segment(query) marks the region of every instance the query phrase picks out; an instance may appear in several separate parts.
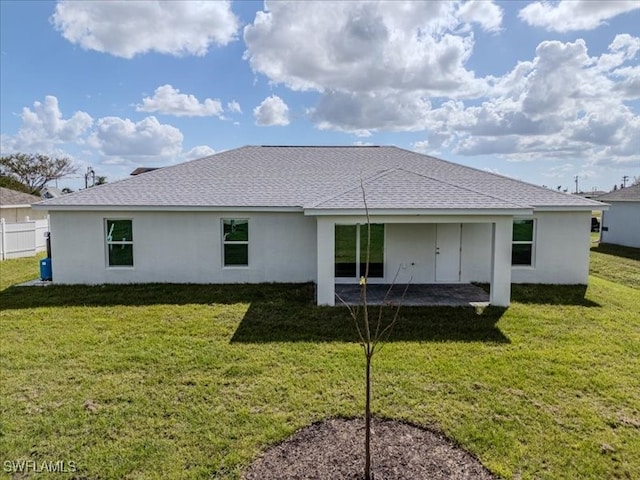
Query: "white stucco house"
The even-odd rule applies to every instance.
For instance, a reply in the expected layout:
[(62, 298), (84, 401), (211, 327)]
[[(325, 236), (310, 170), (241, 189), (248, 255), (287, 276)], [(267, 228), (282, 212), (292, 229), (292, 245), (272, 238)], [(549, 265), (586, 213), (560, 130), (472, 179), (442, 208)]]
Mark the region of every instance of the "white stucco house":
[(601, 196), (597, 197), (598, 201), (605, 202), (610, 205), (608, 211), (602, 213), (600, 241), (604, 243), (616, 244), (631, 247), (640, 248), (640, 184), (636, 185), (614, 191)]
[(591, 211), (604, 208), (600, 203), (394, 147), (310, 147), (246, 146), (42, 202), (38, 207), (50, 211), (53, 281), (62, 284), (142, 283), (146, 282), (207, 283), (316, 282), (317, 304), (334, 305), (336, 283), (356, 283), (363, 273), (365, 212), (361, 184), (365, 189), (372, 227), (370, 282), (391, 283), (397, 274), (396, 283), (448, 283), (489, 282), (491, 304), (509, 306), (511, 283), (587, 284), (588, 273)]

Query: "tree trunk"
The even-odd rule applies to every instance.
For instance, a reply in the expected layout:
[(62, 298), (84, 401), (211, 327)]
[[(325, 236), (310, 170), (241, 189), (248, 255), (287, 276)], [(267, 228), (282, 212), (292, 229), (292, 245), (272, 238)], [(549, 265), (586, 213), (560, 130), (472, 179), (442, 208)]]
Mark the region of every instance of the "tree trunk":
[(370, 449), (371, 431), (371, 416), (370, 393), (370, 380), (371, 360), (371, 356), (370, 352), (367, 352), (366, 357), (366, 389), (365, 412), (365, 480), (372, 480), (371, 471), (371, 453)]

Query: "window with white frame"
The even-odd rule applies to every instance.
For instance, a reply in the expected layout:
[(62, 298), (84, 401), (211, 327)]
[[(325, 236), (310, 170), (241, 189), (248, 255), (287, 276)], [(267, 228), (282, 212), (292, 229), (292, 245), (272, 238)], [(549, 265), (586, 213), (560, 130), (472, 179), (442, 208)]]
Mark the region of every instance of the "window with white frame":
[(534, 257), (535, 221), (532, 219), (515, 219), (513, 223), (512, 252), (512, 266), (533, 266)]
[(105, 241), (107, 253), (107, 265), (110, 267), (133, 267), (133, 245), (132, 220), (128, 219), (105, 219)]
[(248, 266), (248, 248), (249, 244), (248, 229), (248, 219), (222, 219), (223, 237), (223, 266)]

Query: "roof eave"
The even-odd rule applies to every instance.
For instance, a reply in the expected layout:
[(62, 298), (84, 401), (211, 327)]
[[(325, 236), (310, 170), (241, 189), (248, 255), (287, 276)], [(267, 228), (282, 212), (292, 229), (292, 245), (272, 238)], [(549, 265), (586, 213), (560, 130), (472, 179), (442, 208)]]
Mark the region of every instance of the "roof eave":
[(592, 205), (571, 205), (559, 206), (549, 205), (535, 206), (534, 209), (535, 212), (566, 212), (589, 211), (605, 211), (609, 209), (609, 204), (599, 203)]
[(10, 209), (19, 208), (30, 208), (31, 206), (31, 204), (8, 204), (4, 205), (0, 205), (0, 209), (7, 209), (12, 208)]
[[(409, 208), (399, 209), (369, 209), (369, 216), (449, 216), (453, 215), (458, 216), (496, 216), (533, 215), (534, 210), (530, 208), (521, 207), (523, 208), (486, 208), (464, 209), (413, 209)], [(322, 209), (308, 208), (303, 211), (306, 216), (345, 216), (364, 215), (366, 213), (364, 208), (330, 209), (326, 208)]]
[(302, 207), (286, 206), (221, 206), (165, 205), (54, 205), (50, 205), (36, 204), (32, 206), (38, 210), (46, 210), (51, 212), (60, 211), (86, 211), (99, 212), (126, 211), (175, 212), (191, 212), (195, 211), (212, 212), (248, 212), (252, 211), (259, 212), (302, 212)]

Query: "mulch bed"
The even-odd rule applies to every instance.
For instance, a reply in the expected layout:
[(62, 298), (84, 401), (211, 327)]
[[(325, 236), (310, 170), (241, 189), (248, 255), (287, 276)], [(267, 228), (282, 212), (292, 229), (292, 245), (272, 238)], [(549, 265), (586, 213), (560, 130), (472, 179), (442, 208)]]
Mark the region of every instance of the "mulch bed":
[[(336, 418), (313, 424), (297, 432), (287, 440), (269, 449), (252, 464), (243, 476), (244, 480), (342, 479), (355, 480), (364, 478), (364, 420)], [(375, 480), (459, 479), (494, 480), (499, 478), (488, 471), (477, 459), (440, 433), (432, 431), (402, 422), (374, 418), (372, 424), (372, 470)]]

